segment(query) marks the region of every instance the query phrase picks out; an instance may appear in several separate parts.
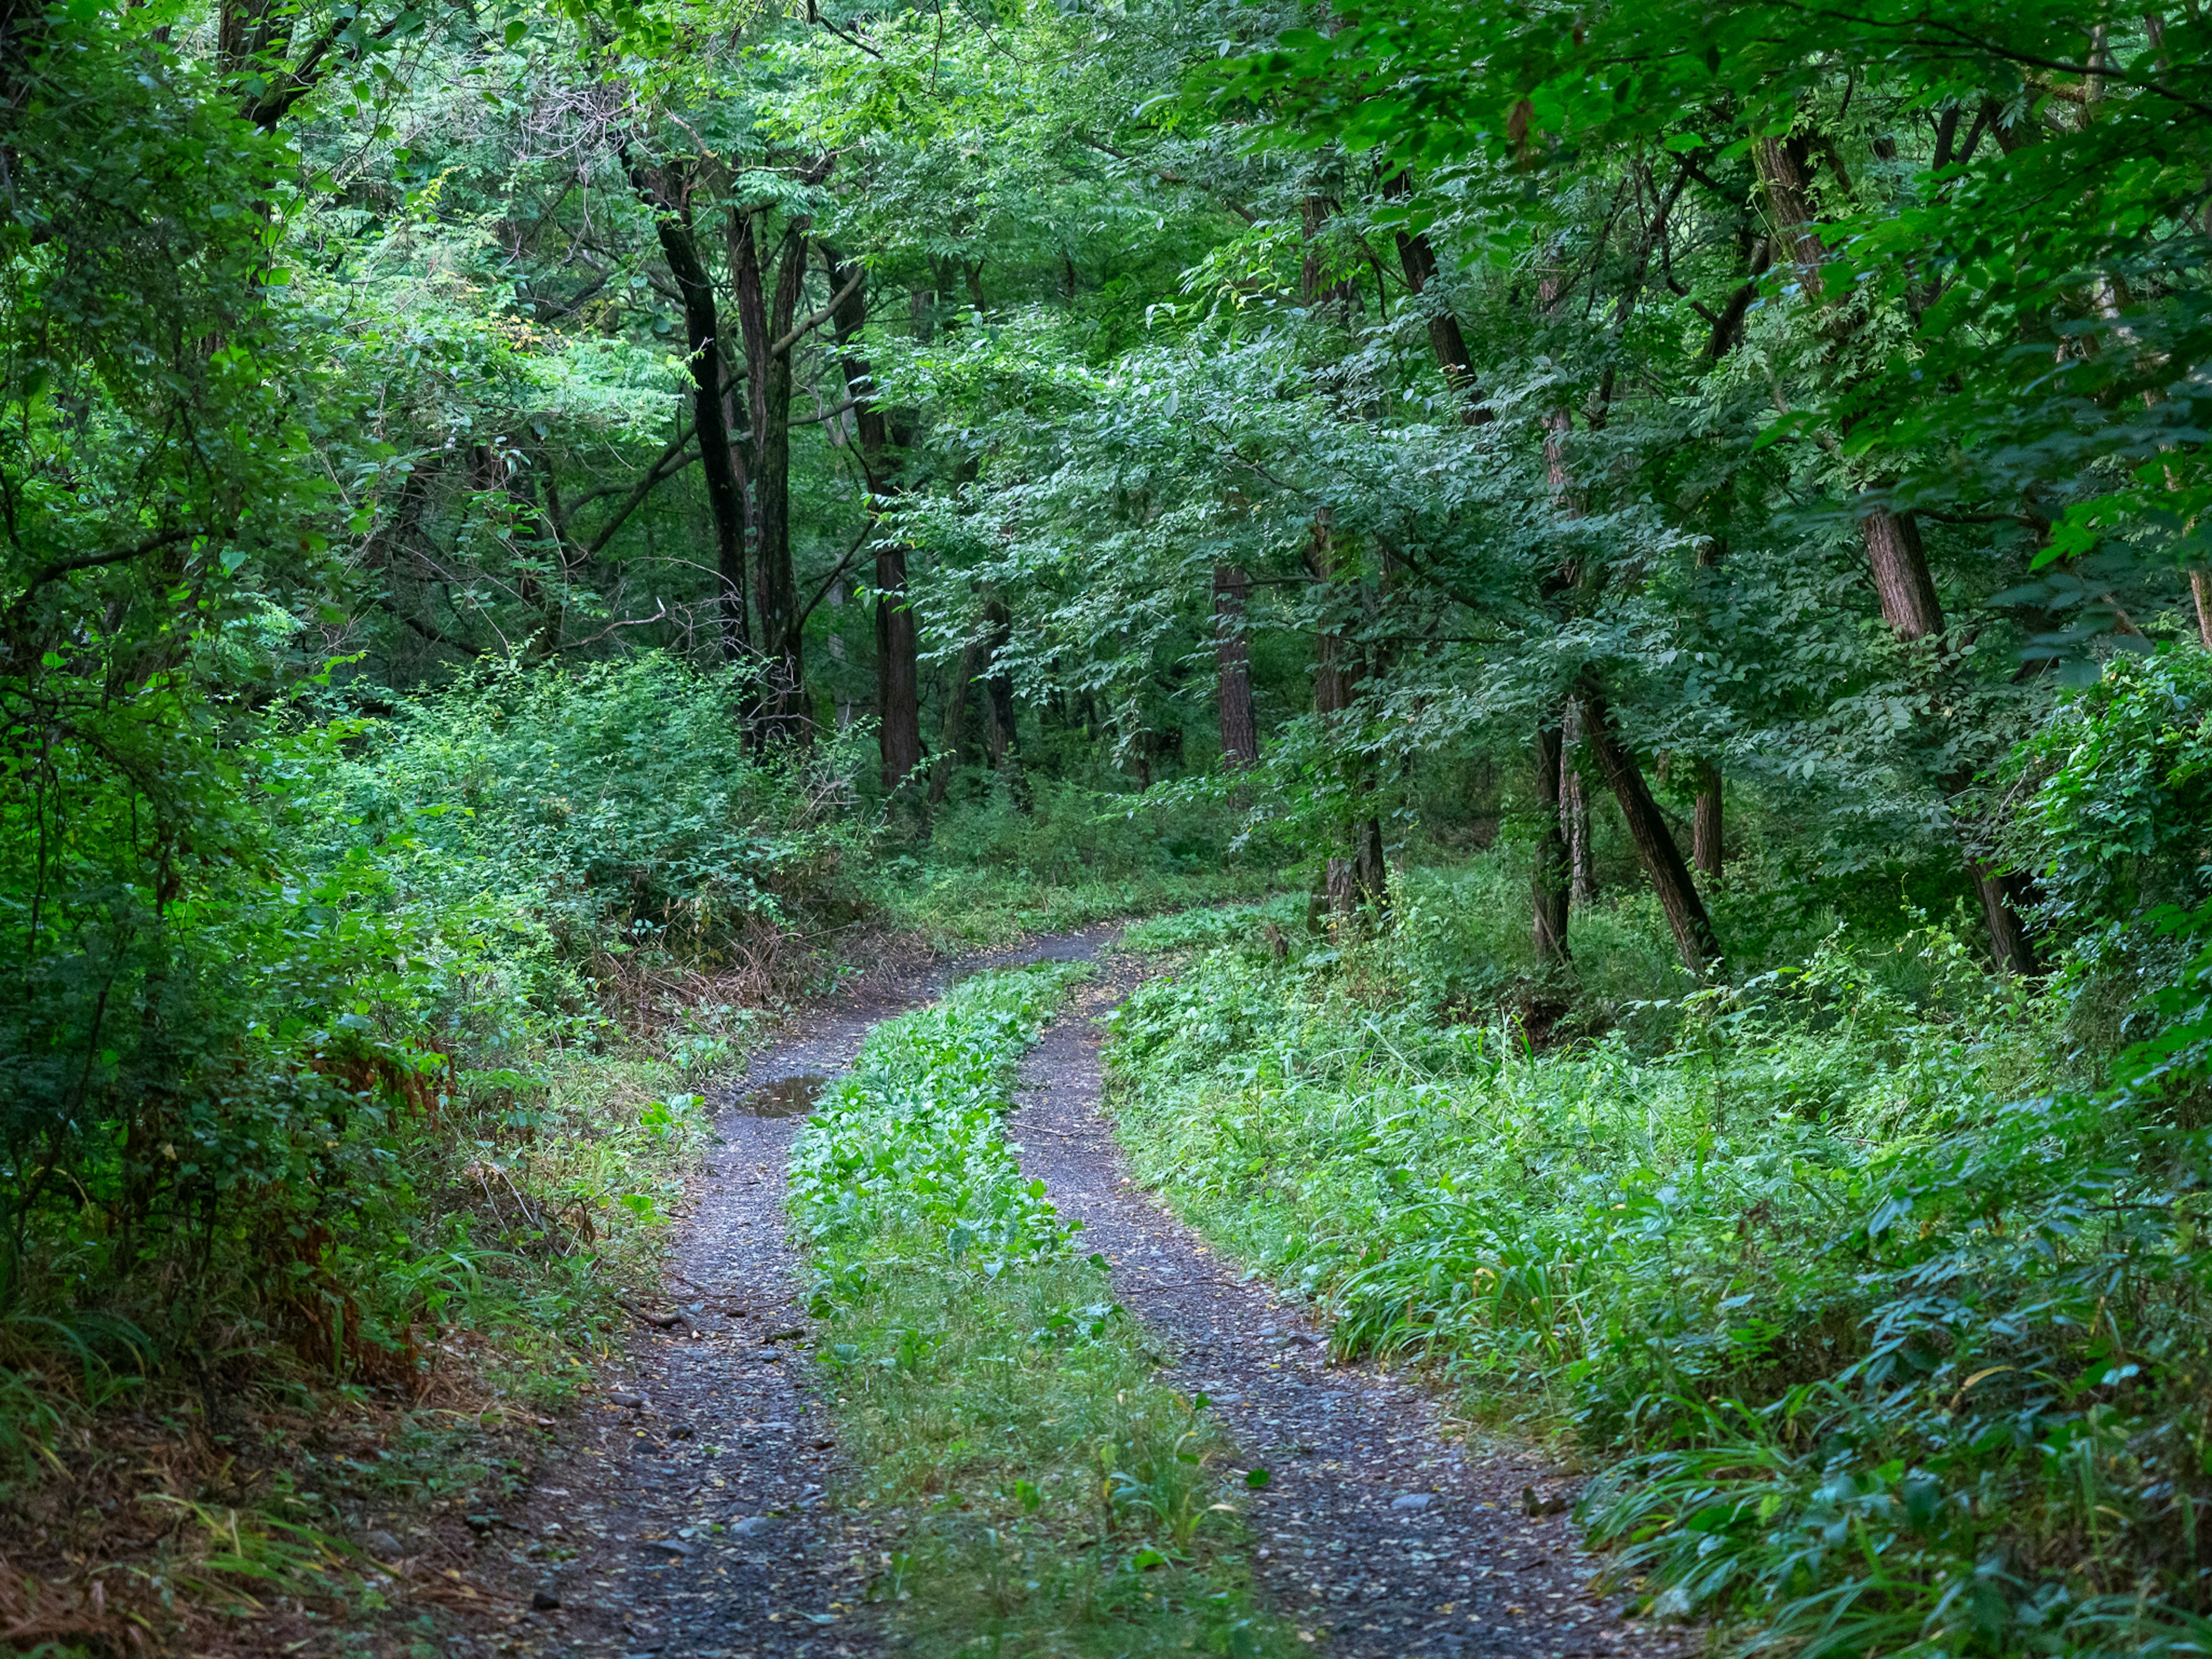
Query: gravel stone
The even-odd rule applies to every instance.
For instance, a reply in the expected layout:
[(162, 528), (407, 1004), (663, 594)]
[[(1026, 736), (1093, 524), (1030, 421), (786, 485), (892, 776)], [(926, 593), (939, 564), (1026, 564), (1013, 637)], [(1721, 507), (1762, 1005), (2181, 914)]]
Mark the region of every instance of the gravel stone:
[[(868, 1518), (817, 1501), (848, 1474), (830, 1439), (817, 1370), (802, 1350), (813, 1327), (800, 1302), (805, 1274), (787, 1236), (783, 1206), (789, 1150), (804, 1115), (756, 1116), (736, 1104), (767, 1085), (842, 1073), (872, 1024), (934, 999), (957, 973), (1041, 959), (1091, 960), (1115, 933), (1101, 927), (943, 964), (922, 964), (850, 984), (712, 1095), (719, 1144), (688, 1192), (665, 1289), (687, 1316), (672, 1328), (634, 1325), (620, 1370), (631, 1385), (592, 1396), (537, 1473), (521, 1512), (527, 1532), (543, 1536), (549, 1523), (577, 1558), (561, 1568), (561, 1607), (512, 1626), (469, 1652), (572, 1659), (848, 1659), (877, 1649), (865, 1595), (884, 1547)], [(513, 1551), (509, 1595), (526, 1607), (547, 1565)]]

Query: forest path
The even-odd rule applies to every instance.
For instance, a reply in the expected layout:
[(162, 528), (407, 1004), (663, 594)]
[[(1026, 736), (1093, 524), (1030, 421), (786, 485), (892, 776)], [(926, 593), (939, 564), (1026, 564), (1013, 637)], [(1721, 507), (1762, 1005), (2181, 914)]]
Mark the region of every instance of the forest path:
[(815, 1088), (846, 1068), (872, 1024), (935, 999), (953, 977), (982, 968), (1093, 957), (1120, 930), (1103, 925), (863, 982), (814, 1009), (714, 1095), (716, 1145), (683, 1218), (665, 1278), (671, 1326), (637, 1325), (617, 1381), (589, 1395), (565, 1447), (538, 1468), (530, 1492), (485, 1539), (486, 1554), (505, 1544), (515, 1598), (533, 1610), (501, 1635), (496, 1652), (574, 1659), (836, 1659), (870, 1644), (853, 1618), (874, 1565), (866, 1521), (819, 1506), (841, 1466), (817, 1388), (800, 1260), (787, 1238), (786, 1175), (791, 1146)]
[(1126, 960), (1112, 960), (1024, 1060), (1008, 1130), (1027, 1173), (1044, 1180), (1060, 1213), (1084, 1220), (1085, 1243), (1110, 1261), (1116, 1298), (1164, 1340), (1179, 1389), (1208, 1395), (1243, 1455), (1272, 1477), (1252, 1503), (1257, 1585), (1266, 1602), (1339, 1659), (1389, 1656), (1672, 1655), (1698, 1651), (1704, 1644), (1691, 1633), (1623, 1621), (1618, 1595), (1608, 1603), (1590, 1592), (1597, 1563), (1578, 1547), (1565, 1516), (1528, 1516), (1522, 1488), (1560, 1497), (1559, 1472), (1525, 1450), (1449, 1439), (1438, 1397), (1372, 1364), (1331, 1364), (1324, 1340), (1303, 1315), (1224, 1261), (1128, 1177), (1103, 1113), (1100, 1018), (1135, 988), (1141, 970)]

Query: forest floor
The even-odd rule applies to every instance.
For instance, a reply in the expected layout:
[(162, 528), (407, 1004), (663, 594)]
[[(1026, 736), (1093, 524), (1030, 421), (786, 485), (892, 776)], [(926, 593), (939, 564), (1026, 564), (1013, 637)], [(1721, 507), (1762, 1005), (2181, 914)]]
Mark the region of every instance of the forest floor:
[[(1348, 1656), (1593, 1656), (1693, 1650), (1689, 1637), (1623, 1622), (1620, 1602), (1592, 1593), (1595, 1564), (1575, 1547), (1559, 1471), (1522, 1447), (1472, 1437), (1419, 1380), (1364, 1364), (1336, 1364), (1304, 1315), (1227, 1262), (1127, 1179), (1102, 1109), (1101, 1017), (1136, 984), (1141, 965), (1109, 953), (1117, 929), (1102, 926), (930, 969), (884, 975), (849, 988), (754, 1060), (719, 1103), (716, 1146), (672, 1250), (663, 1307), (641, 1310), (635, 1337), (500, 1528), (511, 1604), (532, 1609), (483, 1642), (481, 1651), (580, 1659), (839, 1659), (877, 1646), (866, 1598), (884, 1547), (866, 1512), (835, 1503), (845, 1471), (817, 1389), (800, 1260), (787, 1237), (785, 1173), (791, 1142), (819, 1085), (844, 1068), (874, 1023), (930, 1000), (957, 972), (1038, 960), (1100, 960), (1102, 969), (1024, 1062), (1009, 1133), (1029, 1170), (1111, 1263), (1116, 1297), (1160, 1338), (1179, 1390), (1208, 1396), (1248, 1464), (1270, 1473), (1250, 1502), (1257, 1584), (1272, 1609), (1327, 1652)], [(477, 1573), (495, 1581), (502, 1568), (480, 1556)]]

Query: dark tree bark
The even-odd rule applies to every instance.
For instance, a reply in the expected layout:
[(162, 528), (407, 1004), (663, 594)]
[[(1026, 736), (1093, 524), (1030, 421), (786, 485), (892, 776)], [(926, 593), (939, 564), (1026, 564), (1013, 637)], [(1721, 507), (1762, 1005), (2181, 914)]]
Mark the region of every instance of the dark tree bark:
[[(1462, 419), (1469, 425), (1486, 423), (1495, 416), (1483, 401), (1462, 330), (1455, 314), (1446, 307), (1431, 303), (1426, 327), (1433, 353), (1446, 382), (1462, 398)], [(1423, 233), (1400, 229), (1395, 237), (1407, 287), (1415, 296), (1423, 298), (1437, 267), (1434, 250)], [(1410, 180), (1401, 172), (1383, 184), (1385, 196), (1401, 199), (1410, 195)]]
[[(1945, 627), (1942, 612), (1914, 517), (1876, 506), (1861, 517), (1860, 530), (1884, 620), (1899, 640), (1911, 644), (1940, 634)], [(1812, 214), (1805, 184), (1808, 151), (1804, 139), (1766, 139), (1754, 146), (1754, 159), (1784, 250), (1796, 266), (1803, 292), (1811, 300), (1821, 293), (1821, 271), (1831, 256)], [(2001, 973), (2023, 976), (2037, 971), (2033, 946), (2020, 914), (2028, 894), (2025, 878), (1996, 872), (1969, 847), (1963, 860), (1984, 909), (1994, 959)], [(1972, 781), (1969, 773), (1942, 780), (1946, 794), (1955, 795)]]
[[(1914, 517), (1877, 508), (1862, 521), (1863, 537), (1869, 556), (1884, 620), (1899, 641), (1910, 644), (1942, 634), (1946, 623)], [(2001, 973), (2019, 976), (2032, 975), (2039, 970), (2034, 948), (2021, 915), (2031, 897), (2027, 879), (2019, 873), (2000, 872), (1968, 847), (1964, 861), (1984, 909), (1994, 958)], [(1941, 781), (1946, 794), (1956, 796), (1972, 784), (1971, 770), (1954, 773)]]
[(1216, 629), (1220, 738), (1224, 758), (1231, 767), (1241, 769), (1258, 763), (1260, 753), (1249, 676), (1249, 642), (1245, 631), (1245, 613), (1250, 583), (1245, 573), (1234, 566), (1217, 566), (1213, 578), (1213, 603)]
[(750, 214), (734, 210), (731, 217), (732, 265), (746, 361), (750, 414), (756, 592), (764, 669), (755, 718), (762, 738), (802, 738), (811, 727), (804, 689), (802, 617), (793, 567), (789, 515), (789, 419), (792, 394), (791, 346), (785, 339), (796, 317), (807, 252), (806, 220), (795, 216), (787, 225), (777, 255), (772, 298), (763, 295), (765, 279)]
[(1387, 926), (1389, 912), (1387, 857), (1378, 816), (1371, 815), (1359, 821), (1353, 832), (1354, 854), (1352, 862), (1352, 880), (1355, 899), (1372, 908), (1378, 923)]
[[(1724, 857), (1723, 778), (1717, 764), (1708, 758), (1697, 762), (1698, 787), (1693, 815), (1692, 858), (1699, 874), (1717, 878), (1723, 873)], [(1696, 559), (1700, 568), (1710, 569), (1717, 566), (1725, 554), (1725, 545), (1716, 538), (1702, 545)]]
[(1724, 865), (1723, 787), (1720, 772), (1711, 762), (1701, 762), (1693, 821), (1693, 860), (1698, 874), (1717, 878), (1723, 874)]
[(1539, 975), (1564, 966), (1570, 959), (1568, 936), (1571, 912), (1571, 880), (1566, 843), (1561, 831), (1559, 787), (1564, 747), (1560, 720), (1556, 713), (1539, 724), (1534, 735), (1534, 759), (1537, 788), (1539, 831), (1532, 885), (1533, 915), (1532, 939)]
[(1559, 787), (1563, 830), (1568, 851), (1572, 907), (1587, 909), (1595, 901), (1597, 887), (1588, 799), (1579, 764), (1583, 732), (1583, 717), (1579, 700), (1571, 697), (1566, 702), (1562, 724), (1562, 751)]
[[(908, 600), (906, 547), (888, 538), (881, 538), (876, 549), (876, 624), (879, 754), (884, 789), (892, 791), (914, 775), (921, 762), (917, 635)], [(858, 270), (825, 246), (823, 252), (833, 293), (842, 295), (833, 320), (848, 398), (853, 399), (856, 446), (871, 495), (870, 513), (879, 523), (883, 507), (898, 492), (899, 459), (893, 452), (887, 423), (874, 393), (871, 367), (852, 346), (866, 320), (867, 301), (863, 289), (852, 282)]]
[(722, 653), (726, 660), (737, 661), (748, 654), (744, 498), (734, 467), (720, 386), (723, 347), (713, 284), (699, 252), (688, 196), (688, 179), (675, 170), (633, 165), (630, 176), (638, 195), (653, 210), (659, 244), (683, 301), (693, 393), (693, 422), (701, 443), (702, 475), (715, 537)]
[(1943, 615), (1914, 518), (1876, 507), (1861, 520), (1861, 532), (1884, 620), (1899, 640), (1911, 643), (1942, 632)]
[(963, 650), (946, 701), (939, 752), (932, 770), (928, 794), (929, 805), (933, 807), (944, 802), (953, 774), (960, 763), (967, 703), (981, 651), (981, 642), (971, 639)]
[(1586, 674), (1580, 684), (1587, 741), (1607, 781), (1676, 940), (1685, 966), (1701, 975), (1720, 957), (1717, 939), (1689, 871), (1635, 760), (1618, 737), (1607, 702), (1594, 678)]
[[(1380, 916), (1387, 904), (1387, 884), (1379, 820), (1370, 815), (1349, 823), (1350, 857), (1331, 857), (1328, 866), (1327, 895), (1331, 909), (1347, 915), (1362, 902), (1373, 905)], [(1333, 731), (1347, 725), (1364, 667), (1355, 643), (1333, 628), (1319, 635), (1316, 648), (1315, 711)], [(1308, 569), (1317, 584), (1328, 588), (1336, 584), (1336, 571), (1329, 521), (1325, 509), (1316, 516), (1307, 550)], [(1344, 761), (1344, 781), (1355, 793), (1362, 788), (1361, 762), (1355, 757)]]

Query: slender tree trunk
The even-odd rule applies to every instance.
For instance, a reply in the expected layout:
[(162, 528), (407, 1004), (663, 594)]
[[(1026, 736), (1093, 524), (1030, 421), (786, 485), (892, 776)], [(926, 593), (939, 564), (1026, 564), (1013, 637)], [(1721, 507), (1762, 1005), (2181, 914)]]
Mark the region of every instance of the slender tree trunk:
[(1017, 741), (1012, 679), (1004, 672), (1002, 658), (1011, 638), (1011, 616), (1005, 604), (994, 598), (986, 602), (985, 617), (988, 632), (986, 647), (985, 700), (987, 752), (989, 767), (995, 771), (1003, 771)]
[(1260, 756), (1249, 667), (1249, 643), (1245, 631), (1245, 613), (1250, 582), (1244, 572), (1234, 566), (1216, 566), (1213, 580), (1220, 735), (1224, 759), (1231, 767), (1240, 769), (1256, 764)]
[(1567, 698), (1562, 721), (1562, 750), (1559, 786), (1563, 830), (1568, 851), (1572, 904), (1576, 909), (1586, 909), (1595, 902), (1596, 884), (1589, 811), (1583, 778), (1578, 764), (1583, 737), (1583, 715), (1579, 698)]
[[(1723, 777), (1717, 763), (1708, 758), (1696, 763), (1698, 784), (1693, 816), (1692, 856), (1698, 873), (1715, 879), (1723, 875), (1724, 859)], [(1705, 542), (1700, 548), (1696, 560), (1700, 569), (1711, 569), (1720, 563), (1726, 548), (1718, 538)]]
[[(1347, 915), (1362, 902), (1372, 904), (1381, 916), (1387, 903), (1387, 883), (1379, 820), (1370, 813), (1346, 825), (1352, 856), (1330, 859), (1327, 891), (1331, 909)], [(1340, 733), (1354, 705), (1364, 666), (1355, 644), (1333, 628), (1322, 632), (1316, 640), (1315, 708), (1331, 733)], [(1332, 538), (1326, 511), (1316, 515), (1307, 550), (1308, 569), (1320, 586), (1333, 586), (1336, 580)], [(1342, 762), (1342, 777), (1349, 793), (1363, 793), (1362, 763), (1355, 757)]]
[(1716, 766), (1709, 761), (1699, 763), (1699, 784), (1695, 803), (1693, 823), (1693, 860), (1698, 874), (1718, 878), (1723, 872), (1724, 858), (1722, 775)]
[[(775, 349), (771, 343), (761, 387), (755, 441), (755, 492), (760, 581), (758, 601), (768, 679), (762, 704), (769, 735), (801, 739), (811, 731), (811, 722), (805, 690), (801, 616), (793, 558), (789, 495), (790, 453), (789, 430), (793, 388), (792, 348)], [(805, 220), (795, 217), (787, 228), (781, 247), (768, 322), (771, 342), (781, 341), (793, 329), (803, 288), (807, 252)]]
[(1356, 901), (1371, 908), (1377, 923), (1387, 927), (1389, 912), (1387, 856), (1379, 817), (1371, 814), (1355, 825), (1352, 878)]
[(878, 685), (879, 754), (884, 789), (896, 790), (914, 775), (922, 759), (916, 629), (907, 592), (906, 549), (889, 540), (877, 552), (875, 625), (878, 655)]
[[(1914, 517), (1876, 508), (1861, 524), (1884, 618), (1897, 638), (1908, 645), (1942, 633), (1946, 623)], [(1984, 908), (1995, 962), (2002, 974), (2030, 976), (2039, 970), (2033, 944), (2021, 915), (2030, 898), (2029, 882), (2019, 873), (1998, 872), (1969, 847), (1964, 862)], [(1956, 796), (1973, 782), (1971, 770), (1952, 774), (1941, 781), (1946, 795)]]
[(733, 465), (720, 388), (721, 343), (714, 287), (698, 251), (685, 180), (670, 169), (633, 166), (631, 176), (638, 195), (654, 210), (659, 240), (684, 304), (696, 426), (702, 448), (702, 470), (715, 537), (722, 653), (726, 660), (737, 661), (748, 653), (744, 545), (744, 503)]
[[(1944, 617), (1914, 517), (1876, 507), (1860, 520), (1861, 535), (1884, 619), (1898, 639), (1910, 644), (1942, 633)], [(1805, 182), (1806, 155), (1803, 141), (1765, 138), (1754, 145), (1754, 161), (1771, 209), (1783, 248), (1796, 264), (1808, 300), (1817, 300), (1822, 291), (1821, 271), (1831, 257), (1813, 216)], [(1963, 860), (1984, 909), (1994, 959), (2001, 973), (2023, 976), (2037, 971), (2033, 946), (2019, 913), (2027, 900), (2027, 883), (2018, 875), (2000, 875), (1968, 848)], [(1969, 773), (1942, 781), (1946, 794), (1954, 796), (1972, 781)]]
[(928, 798), (930, 806), (940, 805), (946, 795), (952, 775), (960, 763), (967, 702), (981, 650), (981, 642), (971, 639), (963, 648), (946, 702), (939, 753), (931, 772)]
[(792, 561), (789, 510), (789, 416), (792, 392), (791, 352), (775, 347), (793, 325), (800, 296), (807, 247), (805, 218), (794, 218), (787, 225), (776, 260), (773, 294), (769, 294), (750, 212), (733, 209), (729, 220), (730, 264), (744, 344), (750, 428), (752, 558), (763, 672), (755, 709), (755, 733), (763, 739), (803, 738), (811, 728), (805, 694), (800, 617)]
[[(768, 298), (752, 210), (733, 205), (726, 217), (726, 234), (731, 286), (738, 315), (738, 346), (743, 359), (746, 441), (741, 456), (746, 488), (748, 564), (757, 606), (759, 594), (759, 479), (756, 477), (759, 441), (766, 428), (767, 361), (773, 337), (768, 316)], [(763, 650), (768, 647), (768, 632), (764, 620), (760, 636)]]
[(1676, 940), (1685, 966), (1701, 975), (1720, 957), (1717, 939), (1689, 871), (1635, 760), (1620, 739), (1602, 692), (1587, 674), (1581, 684), (1587, 741), (1607, 781)]
[(1568, 941), (1571, 896), (1568, 850), (1561, 829), (1559, 784), (1564, 751), (1561, 720), (1557, 714), (1539, 724), (1534, 733), (1534, 757), (1537, 788), (1539, 832), (1532, 884), (1533, 916), (1532, 939), (1539, 977), (1564, 966), (1571, 960)]
[[(1487, 423), (1495, 415), (1483, 400), (1462, 330), (1454, 312), (1429, 298), (1426, 292), (1437, 268), (1434, 251), (1423, 232), (1399, 230), (1395, 236), (1403, 273), (1411, 293), (1427, 303), (1427, 330), (1433, 353), (1447, 383), (1462, 398), (1463, 421), (1471, 425)], [(1383, 183), (1385, 197), (1401, 200), (1411, 194), (1411, 181), (1402, 171)]]
[(2206, 650), (2212, 651), (2212, 572), (2198, 569), (2190, 572), (2192, 593), (2199, 629), (2200, 640)]
[[(921, 761), (917, 635), (913, 614), (907, 599), (907, 550), (896, 541), (879, 539), (876, 553), (876, 624), (879, 753), (884, 789), (892, 791), (913, 775)], [(882, 508), (899, 490), (886, 420), (874, 395), (871, 366), (852, 346), (866, 320), (867, 301), (862, 289), (850, 286), (856, 270), (826, 246), (823, 252), (833, 293), (845, 295), (833, 319), (848, 397), (854, 401), (856, 444), (871, 495), (869, 510), (879, 530)]]
[(1945, 622), (1914, 517), (1876, 507), (1861, 520), (1861, 532), (1884, 619), (1899, 640), (1911, 642), (1941, 633)]

